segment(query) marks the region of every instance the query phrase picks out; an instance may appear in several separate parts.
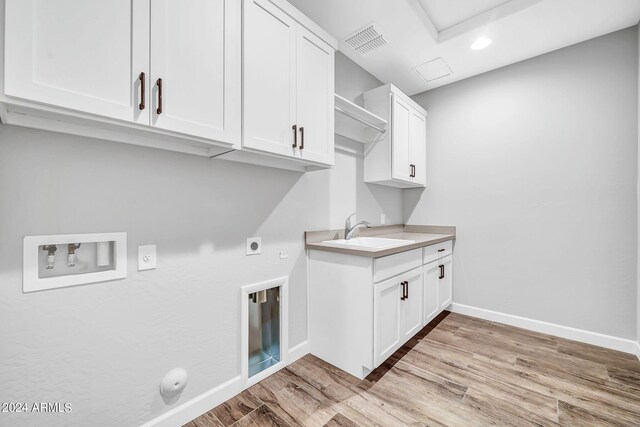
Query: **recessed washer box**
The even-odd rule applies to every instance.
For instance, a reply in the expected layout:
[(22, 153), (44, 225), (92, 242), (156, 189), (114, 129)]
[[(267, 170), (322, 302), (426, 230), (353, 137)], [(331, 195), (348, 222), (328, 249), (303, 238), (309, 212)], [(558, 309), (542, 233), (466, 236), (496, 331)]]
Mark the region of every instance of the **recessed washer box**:
[(126, 277), (127, 269), (127, 235), (124, 231), (113, 233), (98, 233), (36, 236), (25, 236), (23, 242), (23, 293), (122, 279)]

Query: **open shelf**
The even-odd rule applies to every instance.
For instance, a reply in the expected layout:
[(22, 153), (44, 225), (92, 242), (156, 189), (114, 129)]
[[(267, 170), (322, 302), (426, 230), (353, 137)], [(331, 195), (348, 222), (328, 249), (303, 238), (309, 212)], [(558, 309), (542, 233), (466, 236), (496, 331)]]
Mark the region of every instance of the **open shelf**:
[(380, 135), (386, 133), (388, 124), (387, 121), (335, 93), (335, 109), (336, 113), (335, 128), (335, 133), (362, 143), (374, 142)]

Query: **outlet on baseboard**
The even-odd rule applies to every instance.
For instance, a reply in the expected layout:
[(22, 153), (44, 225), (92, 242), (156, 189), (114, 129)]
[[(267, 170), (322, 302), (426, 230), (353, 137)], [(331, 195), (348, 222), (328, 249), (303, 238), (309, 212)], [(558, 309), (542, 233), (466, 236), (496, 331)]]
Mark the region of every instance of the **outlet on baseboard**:
[(380, 223), (381, 225), (385, 225), (386, 223), (386, 216), (383, 212), (380, 216)]

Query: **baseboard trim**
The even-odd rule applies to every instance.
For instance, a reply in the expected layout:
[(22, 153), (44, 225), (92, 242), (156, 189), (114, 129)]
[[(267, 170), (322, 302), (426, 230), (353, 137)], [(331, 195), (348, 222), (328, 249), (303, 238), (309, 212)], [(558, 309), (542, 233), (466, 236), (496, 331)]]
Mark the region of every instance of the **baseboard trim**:
[(239, 375), (233, 378), (209, 391), (202, 394), (164, 413), (158, 417), (142, 425), (142, 427), (169, 427), (182, 426), (225, 401), (238, 394), (242, 391), (242, 383), (241, 376)]
[[(243, 391), (242, 382), (242, 377), (239, 375), (213, 389), (198, 396), (168, 411), (156, 418), (142, 425), (142, 427), (170, 427), (181, 426), (203, 414)], [(289, 350), (286, 365), (289, 365), (309, 353), (310, 346), (308, 341), (304, 341)]]
[(454, 303), (450, 306), (452, 312), (497, 322), (550, 335), (594, 345), (632, 354), (636, 354), (640, 358), (640, 348), (638, 343), (632, 340), (612, 336), (565, 326), (522, 317), (475, 307)]
[(310, 353), (310, 344), (308, 340), (295, 346), (289, 350), (287, 364), (293, 363), (299, 359)]
[(636, 355), (639, 360), (640, 360), (640, 342), (636, 343)]

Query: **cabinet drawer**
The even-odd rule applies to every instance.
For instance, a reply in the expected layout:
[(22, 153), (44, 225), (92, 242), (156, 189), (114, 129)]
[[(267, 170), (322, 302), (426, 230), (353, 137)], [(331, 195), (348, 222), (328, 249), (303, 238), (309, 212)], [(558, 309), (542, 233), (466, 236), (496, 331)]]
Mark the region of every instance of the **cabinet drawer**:
[(452, 254), (452, 241), (448, 241), (429, 246), (423, 248), (423, 264), (427, 264), (431, 262)]
[(389, 278), (421, 266), (422, 262), (422, 249), (415, 249), (413, 250), (375, 259), (374, 262), (374, 282), (376, 283)]

